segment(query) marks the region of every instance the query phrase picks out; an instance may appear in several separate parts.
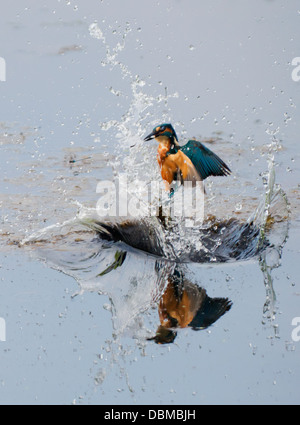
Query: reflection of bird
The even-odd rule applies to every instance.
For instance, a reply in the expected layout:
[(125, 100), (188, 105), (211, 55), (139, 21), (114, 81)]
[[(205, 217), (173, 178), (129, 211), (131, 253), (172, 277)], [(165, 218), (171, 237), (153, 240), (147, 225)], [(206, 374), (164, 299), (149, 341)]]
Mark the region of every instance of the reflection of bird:
[(205, 329), (211, 325), (230, 309), (232, 304), (227, 298), (210, 298), (207, 294), (205, 289), (201, 288), (184, 278), (182, 272), (175, 270), (173, 276), (169, 277), (167, 287), (159, 303), (159, 316), (161, 324), (158, 328), (155, 337), (151, 338), (158, 343), (170, 343), (175, 339), (176, 335), (175, 328), (180, 328), (191, 327), (195, 330)]
[(148, 141), (154, 138), (159, 142), (157, 159), (161, 170), (161, 175), (166, 184), (166, 188), (172, 192), (170, 185), (174, 180), (187, 181), (201, 181), (210, 176), (224, 176), (228, 175), (232, 172), (227, 165), (215, 154), (201, 143), (195, 140), (190, 140), (183, 146), (179, 145), (177, 136), (174, 129), (171, 124), (162, 124), (153, 128), (153, 131), (143, 140)]

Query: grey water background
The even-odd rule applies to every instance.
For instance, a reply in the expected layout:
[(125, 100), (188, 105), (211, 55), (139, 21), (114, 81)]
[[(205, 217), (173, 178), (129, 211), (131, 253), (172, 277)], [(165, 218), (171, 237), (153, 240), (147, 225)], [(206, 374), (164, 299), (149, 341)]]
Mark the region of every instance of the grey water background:
[[(6, 81), (0, 83), (1, 110), (0, 125), (1, 173), (0, 316), (6, 320), (6, 342), (0, 342), (0, 403), (119, 404), (284, 403), (299, 404), (299, 343), (292, 340), (292, 318), (300, 316), (299, 259), (299, 116), (300, 83), (292, 80), (292, 59), (299, 56), (300, 8), (297, 1), (212, 1), (207, 4), (194, 1), (139, 2), (93, 1), (13, 1), (1, 7), (0, 27), (1, 55), (7, 63)], [(271, 272), (274, 294), (272, 311), (263, 312), (269, 288), (257, 260), (220, 264), (192, 265), (189, 270), (196, 282), (204, 286), (210, 296), (228, 297), (233, 303), (232, 309), (211, 327), (204, 331), (181, 330), (174, 344), (161, 346), (146, 340), (144, 330), (153, 334), (159, 321), (156, 307), (152, 305), (135, 319), (135, 329), (126, 331), (116, 340), (110, 297), (94, 289), (80, 288), (75, 278), (54, 268), (50, 253), (40, 262), (30, 249), (19, 247), (19, 242), (45, 227), (74, 217), (79, 204), (94, 207), (97, 200), (96, 187), (98, 181), (112, 177), (123, 166), (117, 155), (130, 156), (128, 149), (123, 152), (118, 141), (125, 137), (135, 142), (148, 132), (165, 117), (173, 123), (181, 140), (187, 137), (218, 140), (212, 145), (230, 165), (234, 176), (206, 183), (218, 214), (244, 218), (250, 215), (264, 195), (262, 180), (267, 170), (270, 146), (275, 159), (276, 180), (285, 192), (290, 204), (287, 239)], [(56, 261), (65, 248), (54, 242), (50, 250)], [(154, 144), (146, 148), (153, 161), (149, 168), (156, 168)], [(69, 159), (91, 157), (91, 159), (70, 166)], [(121, 270), (118, 284), (123, 284)]]

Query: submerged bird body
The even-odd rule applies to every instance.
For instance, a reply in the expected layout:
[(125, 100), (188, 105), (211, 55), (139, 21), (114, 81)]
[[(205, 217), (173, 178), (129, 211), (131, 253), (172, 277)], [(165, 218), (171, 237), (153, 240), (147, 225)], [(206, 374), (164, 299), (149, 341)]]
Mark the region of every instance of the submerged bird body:
[(228, 175), (232, 172), (227, 165), (215, 154), (200, 142), (195, 140), (190, 140), (183, 146), (179, 145), (176, 133), (171, 124), (162, 124), (155, 127), (152, 132), (143, 140), (147, 141), (155, 138), (159, 144), (157, 158), (161, 171), (161, 176), (166, 183), (166, 187), (170, 190), (170, 185), (174, 180), (187, 181), (201, 181), (210, 176), (224, 176)]

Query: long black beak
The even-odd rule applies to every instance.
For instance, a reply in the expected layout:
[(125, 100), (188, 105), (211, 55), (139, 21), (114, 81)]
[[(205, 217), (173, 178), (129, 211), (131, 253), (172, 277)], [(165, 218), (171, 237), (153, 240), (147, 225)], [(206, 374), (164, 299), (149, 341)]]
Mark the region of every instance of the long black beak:
[(154, 139), (157, 133), (154, 131), (152, 131), (149, 135), (144, 138), (144, 141), (148, 141), (153, 139), (153, 137)]

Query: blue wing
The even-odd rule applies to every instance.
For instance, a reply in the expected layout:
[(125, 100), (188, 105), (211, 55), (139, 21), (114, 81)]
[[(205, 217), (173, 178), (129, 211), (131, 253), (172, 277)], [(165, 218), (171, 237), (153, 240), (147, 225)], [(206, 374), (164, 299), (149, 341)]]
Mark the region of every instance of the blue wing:
[(228, 175), (232, 172), (227, 165), (215, 154), (201, 143), (199, 141), (189, 140), (187, 144), (179, 148), (192, 162), (203, 181), (209, 176), (224, 176)]
[(205, 329), (211, 325), (219, 319), (223, 315), (231, 309), (232, 303), (228, 298), (211, 298), (207, 295), (201, 306), (197, 312), (193, 319), (188, 326), (192, 327), (195, 330)]

